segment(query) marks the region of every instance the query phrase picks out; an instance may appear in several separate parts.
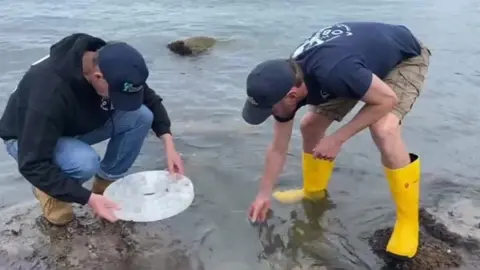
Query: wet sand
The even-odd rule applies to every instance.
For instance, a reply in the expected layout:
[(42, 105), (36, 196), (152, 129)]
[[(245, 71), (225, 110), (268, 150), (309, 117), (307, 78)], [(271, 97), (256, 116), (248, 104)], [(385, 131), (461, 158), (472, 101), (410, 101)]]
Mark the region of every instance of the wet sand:
[[(168, 226), (158, 223), (153, 226), (146, 224), (119, 221), (113, 224), (95, 217), (85, 207), (75, 207), (76, 220), (63, 227), (51, 225), (40, 215), (39, 208), (35, 201), (3, 209), (0, 213), (3, 226), (0, 236), (0, 267), (11, 270), (30, 269), (46, 270), (65, 269), (77, 270), (86, 269), (118, 270), (127, 269), (145, 270), (149, 269), (202, 270), (207, 269), (196, 254), (189, 253), (189, 248), (173, 236)], [(374, 253), (385, 262), (382, 269), (423, 270), (448, 269), (467, 269), (480, 266), (478, 251), (480, 247), (478, 239), (461, 236), (451, 231), (426, 210), (421, 209), (421, 225), (420, 250), (415, 258), (406, 262), (393, 259), (385, 254), (385, 247), (392, 230), (391, 228), (376, 230), (368, 241)], [(338, 269), (319, 264), (303, 264), (284, 260), (294, 254), (285, 257), (285, 253), (277, 252), (279, 247), (283, 247), (283, 252), (288, 245), (291, 252), (293, 246), (315, 241), (315, 237), (304, 223), (299, 223), (297, 227), (291, 231), (293, 241), (285, 244), (279, 235), (272, 234), (272, 227), (264, 224), (259, 226), (259, 233), (263, 235), (265, 249), (263, 254), (270, 262), (270, 269), (279, 270), (300, 270), (304, 269), (317, 270)], [(310, 205), (308, 216), (312, 217), (326, 209), (305, 201), (306, 206)], [(222, 266), (235, 270), (250, 269), (247, 265), (226, 263)]]
[(163, 227), (156, 225), (155, 230), (149, 230), (141, 224), (120, 221), (112, 224), (94, 217), (90, 212), (80, 207), (73, 208), (77, 218), (65, 227), (59, 227), (51, 225), (40, 216), (37, 204), (33, 203), (1, 210), (3, 229), (0, 234), (0, 266), (10, 270), (23, 269), (69, 269), (73, 270), (88, 269), (116, 270), (127, 269), (201, 269), (201, 267), (193, 268), (191, 258), (178, 240), (172, 239), (167, 227)]

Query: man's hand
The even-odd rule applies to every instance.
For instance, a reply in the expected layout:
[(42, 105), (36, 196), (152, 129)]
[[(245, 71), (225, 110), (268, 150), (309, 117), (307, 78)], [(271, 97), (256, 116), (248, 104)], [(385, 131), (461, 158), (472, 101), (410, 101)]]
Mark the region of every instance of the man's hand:
[(169, 173), (173, 175), (176, 174), (184, 175), (184, 172), (183, 161), (177, 151), (172, 150), (166, 152), (167, 158), (167, 164)]
[(184, 175), (184, 169), (183, 162), (180, 155), (178, 153), (175, 148), (174, 142), (171, 134), (166, 133), (159, 137), (163, 140), (167, 161), (167, 165), (169, 173), (173, 175), (180, 174), (180, 175)]
[(249, 209), (249, 219), (252, 223), (259, 222), (264, 222), (266, 219), (268, 211), (270, 208), (270, 203), (271, 203), (269, 195), (262, 192), (258, 193), (255, 199), (252, 203)]
[(118, 219), (113, 212), (113, 210), (120, 210), (120, 208), (113, 202), (107, 198), (105, 196), (92, 193), (88, 202), (88, 205), (93, 209), (94, 213), (107, 220), (112, 223), (117, 221)]
[(335, 135), (329, 135), (331, 136), (326, 136), (320, 139), (313, 150), (313, 157), (315, 158), (328, 160), (333, 161), (337, 156), (341, 148), (343, 143), (339, 138), (335, 137)]

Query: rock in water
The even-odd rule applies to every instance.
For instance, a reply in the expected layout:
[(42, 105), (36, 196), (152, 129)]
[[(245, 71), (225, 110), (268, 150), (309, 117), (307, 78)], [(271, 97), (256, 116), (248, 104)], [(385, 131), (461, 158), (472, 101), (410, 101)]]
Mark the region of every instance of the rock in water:
[(451, 269), (460, 266), (463, 262), (461, 256), (449, 246), (445, 243), (422, 232), (420, 234), (420, 247), (416, 256), (411, 261), (402, 261), (389, 257), (385, 250), (389, 239), (392, 232), (392, 228), (387, 228), (385, 229), (377, 230), (370, 241), (373, 251), (386, 262), (388, 269), (415, 270)]
[(212, 48), (215, 45), (216, 41), (214, 38), (201, 36), (196, 36), (198, 37), (193, 37), (182, 40), (175, 41), (168, 44), (167, 47), (172, 52), (182, 56), (194, 56), (205, 52)]
[(438, 223), (434, 217), (424, 209), (420, 209), (420, 223), (421, 227), (420, 234), (420, 241), (418, 253), (413, 259), (406, 261), (400, 261), (389, 256), (385, 250), (388, 242), (394, 228), (386, 228), (375, 231), (373, 235), (368, 241), (374, 253), (385, 261), (387, 269), (423, 270), (446, 269), (453, 269), (462, 265), (464, 261), (458, 250), (467, 248), (471, 250), (480, 248), (478, 242), (473, 239), (467, 239), (449, 231), (445, 225)]

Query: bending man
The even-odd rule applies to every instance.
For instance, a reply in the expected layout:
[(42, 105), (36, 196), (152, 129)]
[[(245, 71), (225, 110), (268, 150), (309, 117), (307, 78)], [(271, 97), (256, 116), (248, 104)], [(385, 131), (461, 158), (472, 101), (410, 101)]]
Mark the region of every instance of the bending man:
[[(252, 70), (247, 79), (247, 99), (243, 112), (244, 120), (253, 125), (261, 124), (272, 114), (275, 119), (273, 141), (267, 152), (265, 168), (258, 193), (250, 209), (250, 219), (263, 221), (270, 202), (270, 194), (283, 167), (291, 135), (295, 113), (301, 106), (308, 105), (309, 111), (300, 122), (303, 141), (303, 189), (274, 193), (274, 197), (283, 202), (294, 202), (303, 198), (320, 199), (327, 188), (334, 166), (334, 160), (345, 142), (365, 128), (369, 128), (374, 142), (381, 154), (385, 172), (397, 210), (397, 216), (394, 231), (386, 248), (389, 253), (397, 256), (411, 258), (417, 253), (419, 230), (418, 214), (419, 200), (420, 160), (417, 155), (408, 152), (401, 136), (401, 122), (411, 109), (422, 90), (429, 63), (430, 51), (404, 26), (370, 22), (345, 22), (324, 28), (315, 33), (296, 49), (290, 59), (269, 60), (261, 63)], [(366, 104), (350, 121), (330, 135), (324, 134), (333, 121), (340, 121), (361, 100)]]

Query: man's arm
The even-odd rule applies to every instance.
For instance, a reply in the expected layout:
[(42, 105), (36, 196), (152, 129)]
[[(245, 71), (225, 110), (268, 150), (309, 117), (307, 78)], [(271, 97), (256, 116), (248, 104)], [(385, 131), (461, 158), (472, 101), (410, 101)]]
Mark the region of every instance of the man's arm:
[[(147, 86), (145, 90), (144, 97), (144, 104), (152, 111), (154, 118), (152, 125), (152, 130), (156, 133), (157, 137), (165, 139), (166, 138), (168, 142), (168, 137), (171, 137), (171, 129), (170, 131), (171, 124), (169, 116), (162, 102), (162, 98), (154, 92), (151, 88)], [(166, 134), (170, 136), (162, 136)]]
[(162, 139), (164, 146), (164, 148), (167, 153), (171, 153), (176, 152), (175, 146), (172, 135), (170, 133), (166, 133), (160, 136), (161, 140)]
[(359, 132), (377, 121), (389, 113), (394, 108), (398, 101), (397, 97), (393, 90), (371, 71), (365, 67), (364, 63), (358, 58), (353, 56), (344, 60), (336, 65), (324, 80), (324, 85), (329, 89), (340, 97), (361, 100), (366, 103), (364, 106), (351, 121), (336, 131), (332, 135), (344, 142)]
[(390, 87), (374, 74), (372, 74), (372, 81), (371, 85), (361, 100), (366, 103), (363, 107), (352, 119), (352, 120), (337, 130), (333, 135), (340, 139), (343, 143), (362, 130), (368, 127), (376, 122), (393, 110), (399, 100), (396, 95)]
[(69, 178), (54, 162), (54, 151), (63, 129), (63, 123), (62, 119), (50, 117), (39, 111), (31, 109), (27, 109), (25, 117), (24, 127), (18, 140), (18, 164), (20, 173), (34, 186), (51, 196), (62, 201), (69, 202), (75, 202), (84, 205), (88, 202), (91, 192), (83, 187), (78, 180)]
[(260, 181), (259, 193), (269, 196), (274, 187), (279, 176), (283, 168), (286, 158), (289, 144), (293, 127), (293, 120), (286, 122), (282, 123), (282, 122), (275, 121), (274, 128), (274, 136), (273, 141), (268, 148), (265, 161), (264, 169), (262, 177)]
[(145, 90), (144, 99), (144, 104), (153, 112), (154, 118), (152, 125), (152, 130), (156, 133), (157, 137), (161, 138), (163, 142), (166, 153), (175, 153), (176, 151), (175, 146), (171, 132), (170, 128), (171, 122), (168, 114), (162, 102), (162, 98), (158, 95), (149, 87)]

